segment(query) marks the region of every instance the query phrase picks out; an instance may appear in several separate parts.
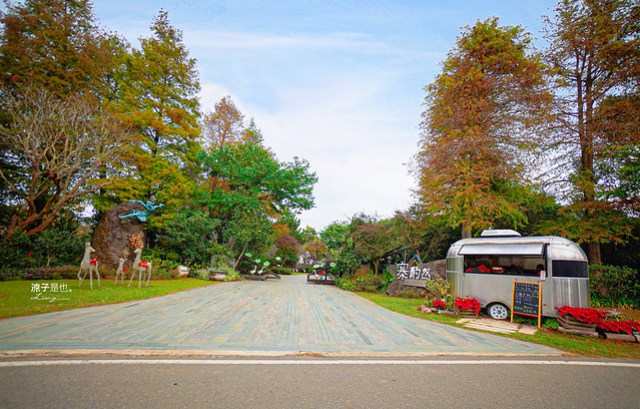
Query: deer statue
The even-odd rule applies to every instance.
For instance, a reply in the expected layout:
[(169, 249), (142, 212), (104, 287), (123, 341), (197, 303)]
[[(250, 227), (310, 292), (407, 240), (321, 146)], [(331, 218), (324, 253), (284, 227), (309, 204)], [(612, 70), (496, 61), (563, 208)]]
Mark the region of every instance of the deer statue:
[(137, 272), (138, 275), (139, 283), (139, 289), (141, 285), (143, 273), (147, 275), (146, 286), (148, 287), (151, 276), (151, 267), (152, 269), (151, 261), (141, 260), (142, 247), (143, 249), (144, 245), (142, 242), (142, 233), (136, 236), (133, 236), (129, 239), (135, 248), (134, 252), (136, 255), (132, 267), (132, 273), (130, 281), (128, 287), (130, 287), (133, 280)]
[(125, 277), (126, 267), (124, 267), (124, 263), (125, 259), (121, 257), (119, 259), (119, 264), (116, 272), (114, 285), (117, 286), (118, 278), (119, 276), (121, 279), (121, 284), (124, 285)]
[[(88, 271), (90, 279), (90, 288), (93, 289), (93, 272), (95, 271), (97, 278), (98, 282), (98, 286), (101, 286), (100, 281), (100, 275), (98, 269), (98, 262), (97, 258), (91, 259), (91, 253), (96, 251), (91, 246), (90, 242), (86, 242), (85, 247), (84, 255), (81, 263), (79, 273), (78, 272), (79, 285), (80, 287), (86, 276)], [(84, 270), (84, 275), (81, 275)]]

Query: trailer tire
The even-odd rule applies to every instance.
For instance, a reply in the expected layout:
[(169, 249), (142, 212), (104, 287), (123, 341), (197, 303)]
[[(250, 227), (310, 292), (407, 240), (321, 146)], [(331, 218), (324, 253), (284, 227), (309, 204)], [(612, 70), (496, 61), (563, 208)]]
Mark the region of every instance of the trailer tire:
[(487, 308), (487, 312), (489, 316), (493, 319), (499, 320), (503, 320), (509, 317), (509, 309), (504, 305), (500, 303), (491, 303)]

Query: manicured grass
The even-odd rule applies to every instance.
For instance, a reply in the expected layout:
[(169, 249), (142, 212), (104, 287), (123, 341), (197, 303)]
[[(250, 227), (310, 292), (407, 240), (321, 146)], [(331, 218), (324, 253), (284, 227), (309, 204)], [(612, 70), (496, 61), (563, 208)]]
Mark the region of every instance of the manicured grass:
[[(10, 281), (0, 282), (0, 318), (16, 317), (100, 305), (124, 302), (155, 297), (199, 287), (216, 284), (215, 282), (187, 278), (176, 280), (152, 280), (149, 287), (138, 288), (137, 282), (132, 283), (131, 288), (119, 285), (115, 288), (113, 280), (101, 280), (101, 287), (97, 287), (97, 283), (94, 279), (94, 289), (90, 290), (88, 280), (84, 281), (80, 288), (77, 280)], [(51, 291), (54, 283), (59, 287), (57, 292)], [(59, 291), (65, 284), (68, 292)], [(46, 292), (42, 286), (48, 284)], [(36, 287), (40, 286), (39, 296)]]
[[(565, 334), (551, 330), (545, 330), (544, 328), (533, 335), (518, 334), (494, 334), (524, 341), (536, 343), (558, 349), (570, 354), (592, 357), (609, 358), (640, 359), (640, 344), (599, 339)], [(456, 326), (462, 327), (462, 324), (455, 324), (459, 317), (437, 314), (425, 314), (416, 310), (419, 305), (424, 304), (424, 300), (408, 299), (387, 296), (382, 294), (362, 293), (357, 294), (385, 308), (405, 315)]]

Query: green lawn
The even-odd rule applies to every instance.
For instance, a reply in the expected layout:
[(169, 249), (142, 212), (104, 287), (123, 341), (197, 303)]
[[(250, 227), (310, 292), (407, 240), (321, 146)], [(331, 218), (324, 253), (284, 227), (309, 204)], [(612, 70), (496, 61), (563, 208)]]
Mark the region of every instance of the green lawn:
[[(545, 330), (544, 328), (533, 335), (517, 334), (495, 334), (502, 336), (548, 346), (564, 351), (569, 354), (602, 358), (613, 358), (640, 359), (640, 344), (591, 338), (565, 334), (552, 330)], [(419, 305), (424, 304), (424, 300), (408, 299), (392, 297), (381, 294), (365, 293), (356, 293), (359, 295), (387, 309), (410, 316), (439, 322), (450, 325), (463, 326), (455, 322), (460, 318), (453, 316), (434, 314), (425, 314), (416, 310)]]
[[(94, 289), (90, 290), (88, 279), (83, 282), (82, 287), (78, 286), (78, 280), (11, 281), (0, 282), (0, 318), (4, 318), (31, 315), (77, 308), (99, 305), (118, 303), (155, 297), (199, 287), (216, 284), (215, 282), (187, 278), (178, 280), (153, 280), (148, 287), (143, 287), (139, 289), (135, 281), (130, 288), (120, 286), (114, 287), (114, 280), (101, 280), (102, 287), (97, 287), (97, 283), (94, 279)], [(52, 290), (56, 283), (57, 291)], [(47, 283), (48, 288), (42, 288)], [(68, 291), (60, 291), (65, 289), (64, 285)]]

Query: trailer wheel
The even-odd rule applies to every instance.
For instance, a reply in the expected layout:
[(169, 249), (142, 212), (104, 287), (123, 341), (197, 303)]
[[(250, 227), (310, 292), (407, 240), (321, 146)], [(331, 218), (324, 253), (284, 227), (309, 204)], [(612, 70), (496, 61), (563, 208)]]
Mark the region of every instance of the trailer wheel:
[(494, 304), (490, 304), (487, 308), (487, 312), (488, 314), (492, 319), (501, 320), (508, 318), (509, 314), (509, 312), (508, 308), (504, 305), (500, 303), (492, 303)]

